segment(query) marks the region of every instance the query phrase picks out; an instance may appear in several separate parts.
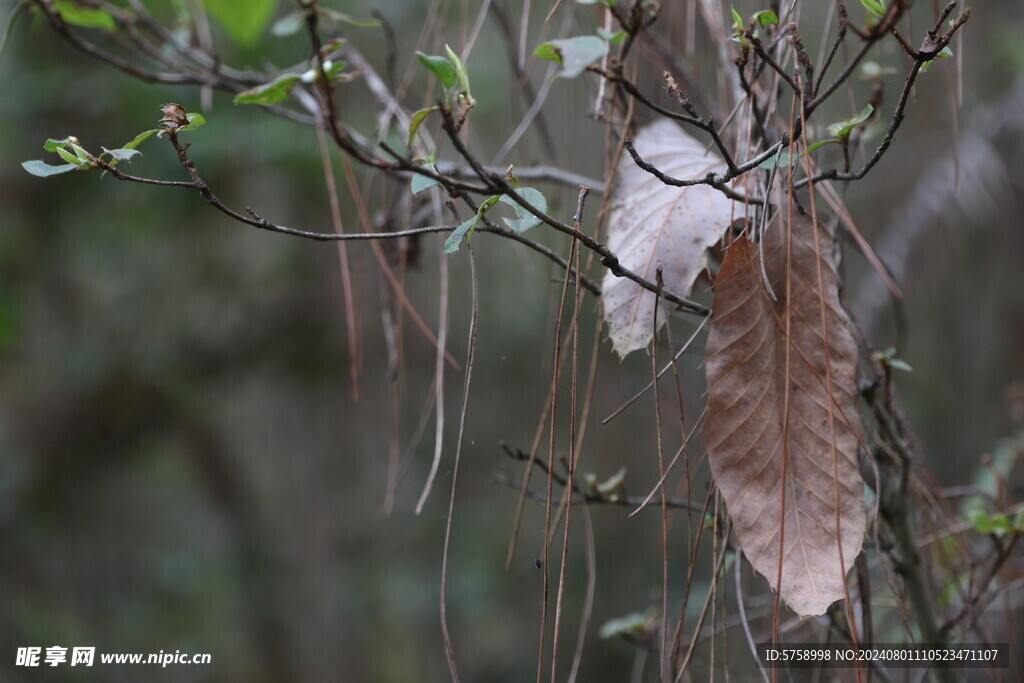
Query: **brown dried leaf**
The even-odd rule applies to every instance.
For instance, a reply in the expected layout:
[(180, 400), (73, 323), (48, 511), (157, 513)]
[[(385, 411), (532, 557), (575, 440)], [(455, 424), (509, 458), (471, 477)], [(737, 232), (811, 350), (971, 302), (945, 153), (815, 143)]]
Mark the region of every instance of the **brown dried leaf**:
[[(688, 295), (697, 276), (705, 267), (707, 249), (718, 242), (732, 220), (733, 201), (709, 185), (678, 187), (666, 185), (638, 167), (626, 153), (620, 160), (617, 183), (612, 193), (608, 245), (623, 266), (655, 283), (657, 267), (662, 264), (665, 289), (681, 296)], [(690, 136), (671, 120), (661, 119), (641, 129), (632, 141), (640, 156), (667, 175), (684, 180), (703, 178), (710, 172), (723, 173), (725, 164), (706, 149), (707, 145)], [(653, 335), (655, 296), (632, 281), (609, 273), (605, 274), (602, 286), (602, 302), (613, 348), (622, 357), (649, 344)], [(658, 316), (659, 327), (668, 317), (662, 301)]]
[[(839, 303), (832, 234), (822, 226), (817, 227), (818, 249), (812, 219), (794, 215), (790, 247), (785, 226), (771, 230), (764, 242), (766, 274), (778, 302), (772, 300), (764, 285), (757, 245), (741, 237), (730, 246), (716, 280), (711, 327), (707, 345), (708, 412), (706, 426), (710, 464), (715, 481), (725, 500), (740, 544), (755, 570), (765, 576), (791, 609), (802, 615), (819, 615), (844, 595), (844, 578), (861, 550), (865, 529), (863, 486), (856, 460), (861, 427), (856, 402), (857, 349), (848, 315)], [(822, 303), (828, 327), (822, 324)]]
[(161, 106), (161, 110), (164, 115), (160, 122), (166, 129), (171, 130), (186, 126), (189, 122), (186, 110), (180, 104), (174, 103), (168, 103)]

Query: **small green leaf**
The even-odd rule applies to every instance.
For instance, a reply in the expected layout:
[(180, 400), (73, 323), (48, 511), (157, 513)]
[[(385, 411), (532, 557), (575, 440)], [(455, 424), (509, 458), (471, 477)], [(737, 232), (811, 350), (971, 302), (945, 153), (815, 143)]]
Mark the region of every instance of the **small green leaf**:
[(614, 637), (636, 638), (645, 636), (652, 632), (657, 627), (658, 619), (658, 612), (652, 609), (644, 613), (636, 613), (608, 621), (600, 628), (600, 637), (605, 640)]
[(555, 62), (560, 64), (564, 62), (560, 50), (553, 44), (549, 42), (541, 44), (535, 49), (533, 54), (540, 59)]
[(468, 232), (467, 241), (471, 240), (472, 233), (481, 218), (485, 214), (502, 198), (501, 194), (490, 197), (480, 204), (477, 214), (473, 217), (462, 223), (447, 239), (444, 246), (444, 253), (449, 254), (453, 253), (458, 250), (463, 238)]
[(874, 110), (873, 105), (867, 104), (861, 113), (851, 119), (831, 124), (826, 129), (829, 134), (841, 140), (848, 138), (854, 127), (862, 123), (870, 117)]
[(287, 99), (296, 82), (301, 78), (297, 74), (285, 74), (268, 83), (239, 93), (233, 100), (234, 104), (252, 104), (269, 105), (278, 103)]
[(200, 113), (187, 113), (188, 124), (178, 129), (178, 132), (192, 131), (206, 124), (206, 120)]
[(461, 91), (465, 94), (467, 98), (471, 99), (470, 85), (468, 72), (461, 58), (446, 44), (445, 48), (448, 58), (454, 66), (456, 72), (461, 86)]
[[(543, 222), (506, 195), (502, 195), (499, 200), (513, 207), (517, 215), (516, 219), (502, 218), (508, 227), (517, 232), (523, 232), (539, 225)], [(545, 198), (538, 190), (528, 187), (524, 187), (514, 190), (521, 198), (543, 213), (547, 213), (547, 203)]]
[(327, 60), (324, 64), (326, 74), (329, 80), (350, 80), (350, 78), (346, 78), (347, 75), (341, 73), (344, 68), (348, 65), (347, 62), (343, 61), (332, 62), (331, 60)]
[(943, 57), (950, 57), (954, 55), (952, 51), (947, 45), (933, 58), (925, 62), (921, 66), (920, 71), (925, 72), (929, 69), (936, 59)]
[(761, 27), (765, 27), (771, 24), (778, 24), (779, 20), (777, 14), (771, 10), (763, 10), (756, 13), (753, 18), (758, 22)]
[(214, 20), (235, 43), (242, 47), (251, 47), (256, 43), (271, 20), (279, 0), (204, 0), (204, 4), (209, 14)]
[(272, 26), (270, 30), (271, 34), (276, 37), (285, 37), (296, 34), (304, 28), (309, 12), (306, 10), (297, 10), (286, 15), (277, 20)]
[(563, 67), (557, 76), (565, 78), (573, 78), (578, 76), (591, 64), (602, 58), (609, 51), (608, 42), (596, 36), (582, 36), (574, 38), (562, 39), (549, 41), (541, 45), (534, 51), (534, 55), (540, 58), (560, 63)]
[(425, 119), (432, 113), (439, 110), (439, 106), (434, 106), (428, 108), (417, 110), (412, 116), (410, 120), (407, 147), (412, 148), (419, 129)]
[(880, 18), (885, 15), (885, 7), (883, 3), (878, 0), (860, 0), (863, 7), (873, 16)]
[(28, 172), (33, 175), (41, 177), (46, 177), (63, 173), (76, 169), (78, 165), (72, 164), (66, 164), (55, 166), (46, 163), (40, 160), (27, 161), (22, 163), (23, 168)]
[(116, 23), (113, 17), (105, 10), (92, 8), (83, 6), (71, 0), (57, 0), (52, 6), (66, 23), (84, 28), (99, 29), (112, 31), (116, 29)]
[(159, 133), (161, 129), (150, 129), (139, 134), (132, 140), (124, 144), (122, 148), (131, 150), (136, 149), (138, 145), (153, 135)]
[(103, 151), (118, 161), (130, 161), (134, 156), (142, 154), (138, 150), (131, 148), (109, 149), (102, 147)]
[(76, 166), (80, 166), (86, 163), (86, 161), (73, 154), (61, 146), (56, 149), (57, 154), (63, 158), (68, 163)]
[(44, 145), (44, 150), (51, 152), (56, 152), (58, 148), (63, 148), (70, 144), (77, 142), (77, 138), (73, 136), (68, 136), (68, 137), (60, 140), (54, 139), (47, 139)]
[(490, 197), (482, 202), (478, 211), (478, 215), (482, 217), (485, 214), (500, 200), (501, 200), (503, 195), (495, 195)]
[(810, 153), (825, 145), (829, 144), (838, 143), (839, 141), (835, 139), (826, 139), (811, 144), (807, 149), (807, 153)]
[(611, 44), (620, 44), (625, 38), (627, 34), (625, 30), (620, 30), (616, 32), (606, 30), (600, 27), (598, 27), (596, 31), (599, 37)]
[(890, 358), (887, 364), (892, 368), (907, 372), (912, 372), (913, 368), (909, 364), (902, 360), (897, 358)]
[(731, 7), (731, 12), (734, 24), (732, 28), (739, 32), (744, 31), (744, 23), (741, 14), (734, 8), (736, 7)]
[(449, 60), (444, 57), (427, 55), (421, 52), (416, 52), (417, 56), (421, 64), (425, 67), (439, 79), (446, 90), (451, 90), (457, 81), (457, 74), (455, 68)]
[[(431, 187), (440, 185), (439, 181), (431, 177), (417, 173), (412, 176), (411, 183), (411, 192), (415, 195)], [(437, 174), (437, 170), (435, 164), (431, 164), (427, 168)]]
[(892, 346), (883, 351), (877, 351), (872, 354), (872, 359), (877, 361), (885, 366), (907, 372), (911, 372), (913, 369), (909, 364), (902, 360), (895, 357), (896, 349)]
[(89, 162), (89, 154), (80, 146), (74, 143), (73, 142), (70, 146), (77, 158), (83, 162)]
[(474, 228), (479, 219), (479, 214), (465, 221), (456, 228), (446, 240), (444, 246), (443, 250), (445, 254), (451, 254), (458, 251), (462, 240), (467, 232)]
[(989, 514), (979, 510), (974, 512), (970, 517), (970, 521), (976, 530), (980, 533), (1001, 537), (1007, 534), (1016, 532), (1015, 524), (1011, 522), (1007, 516), (999, 513)]

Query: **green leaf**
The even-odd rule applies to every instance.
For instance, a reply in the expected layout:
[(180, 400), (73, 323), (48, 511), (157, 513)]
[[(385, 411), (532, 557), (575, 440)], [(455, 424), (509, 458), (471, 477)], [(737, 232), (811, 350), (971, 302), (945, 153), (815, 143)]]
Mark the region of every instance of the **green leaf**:
[(563, 61), (560, 50), (553, 44), (549, 42), (540, 45), (535, 49), (533, 54), (540, 59), (548, 61), (552, 61), (561, 64)]
[(138, 150), (131, 148), (109, 149), (102, 147), (103, 151), (111, 156), (118, 161), (130, 161), (134, 156), (142, 154)]
[(564, 78), (573, 78), (579, 75), (591, 64), (603, 57), (609, 51), (608, 42), (596, 36), (581, 36), (573, 38), (554, 40), (543, 43), (534, 51), (534, 55), (540, 58), (559, 63), (563, 66), (558, 75)]
[(468, 234), (467, 241), (471, 238), (472, 232), (484, 214), (485, 214), (501, 199), (501, 195), (496, 195), (489, 198), (480, 204), (477, 214), (461, 224), (456, 229), (446, 240), (444, 247), (444, 253), (449, 254), (453, 253), (458, 250), (464, 236)]
[(352, 80), (348, 77), (351, 74), (341, 74), (342, 71), (349, 63), (340, 60), (336, 62), (332, 62), (331, 60), (326, 60), (324, 64), (326, 74), (329, 80), (334, 80), (338, 81), (345, 80)]
[(445, 48), (448, 58), (454, 66), (456, 72), (461, 86), (461, 91), (465, 94), (467, 98), (471, 98), (470, 84), (469, 79), (468, 72), (461, 58), (446, 44)]
[(306, 24), (306, 20), (309, 15), (308, 10), (297, 10), (286, 15), (277, 20), (271, 27), (270, 31), (273, 36), (278, 37), (285, 37), (296, 34), (304, 28)]
[(206, 120), (200, 113), (187, 113), (188, 124), (179, 128), (178, 132), (192, 131), (206, 124)]
[(807, 153), (810, 153), (823, 146), (829, 144), (837, 143), (838, 141), (834, 139), (826, 139), (811, 144), (807, 149)]
[(1015, 524), (1011, 522), (1007, 516), (999, 513), (989, 514), (982, 511), (976, 511), (970, 517), (970, 521), (974, 527), (979, 533), (993, 535), (1001, 537), (1009, 533), (1015, 533), (1016, 529)]
[(902, 360), (895, 357), (896, 349), (892, 346), (883, 351), (877, 351), (872, 354), (872, 359), (877, 361), (885, 366), (907, 372), (912, 372), (913, 368), (909, 364)]
[(933, 58), (925, 62), (921, 66), (920, 71), (925, 72), (929, 69), (936, 59), (943, 57), (950, 57), (954, 55), (952, 51), (947, 45)]
[(883, 3), (878, 0), (860, 0), (863, 7), (872, 15), (879, 18), (885, 15), (885, 7)]
[(479, 220), (479, 214), (465, 221), (456, 228), (446, 240), (442, 251), (446, 254), (451, 254), (457, 251), (465, 234), (473, 228)]
[(874, 110), (873, 105), (867, 104), (861, 113), (851, 119), (831, 124), (826, 129), (829, 134), (842, 140), (848, 138), (854, 127), (862, 123), (870, 117)]
[(62, 147), (58, 147), (56, 151), (64, 160), (70, 164), (77, 166), (80, 166), (86, 163), (86, 161), (73, 154)]
[(41, 177), (46, 177), (63, 173), (76, 169), (78, 165), (72, 164), (66, 164), (55, 166), (46, 163), (40, 160), (27, 161), (22, 163), (23, 168), (28, 172), (33, 175)]
[(83, 162), (89, 162), (89, 154), (80, 146), (74, 143), (73, 142), (70, 146), (77, 158)]
[(212, 18), (224, 31), (232, 41), (242, 47), (252, 47), (259, 39), (272, 18), (277, 5), (277, 0), (204, 0), (205, 7)]
[[(411, 183), (411, 192), (415, 195), (431, 187), (440, 185), (439, 181), (433, 178), (417, 173), (412, 176)], [(428, 168), (435, 173), (437, 173), (436, 165), (430, 164)]]
[(136, 149), (138, 145), (153, 135), (159, 133), (161, 129), (150, 129), (139, 134), (132, 140), (122, 146), (122, 149), (127, 149), (131, 150)]
[(909, 364), (902, 360), (898, 358), (890, 358), (887, 363), (891, 368), (896, 369), (907, 372), (912, 372), (913, 368)]
[[(506, 225), (517, 232), (524, 232), (541, 224), (542, 220), (526, 210), (507, 195), (502, 195), (499, 200), (513, 207), (517, 215), (516, 219), (502, 218)], [(521, 198), (543, 213), (547, 213), (547, 203), (545, 197), (535, 188), (523, 187), (514, 190)]]
[(239, 93), (233, 100), (234, 104), (252, 104), (269, 105), (278, 103), (287, 99), (295, 84), (301, 77), (296, 74), (285, 74), (268, 83)]
[(112, 31), (116, 29), (116, 23), (113, 17), (104, 10), (86, 7), (82, 6), (71, 0), (57, 0), (52, 6), (66, 23), (85, 28), (100, 29)]
[(636, 613), (607, 621), (600, 630), (600, 638), (605, 639), (616, 637), (636, 638), (648, 635), (657, 625), (658, 612), (652, 609), (644, 613)]
[(421, 64), (425, 67), (439, 79), (446, 90), (451, 90), (457, 81), (457, 74), (455, 68), (446, 57), (427, 55), (421, 52), (416, 52), (417, 56)]
[[(341, 74), (342, 70), (347, 66), (347, 62), (340, 60), (336, 63), (328, 58), (323, 61), (323, 68), (328, 80), (339, 81), (344, 81), (351, 80), (355, 74)], [(314, 83), (317, 79), (320, 73), (319, 66), (314, 66), (299, 76), (298, 79), (305, 83)], [(294, 74), (287, 74), (278, 79), (283, 79)], [(288, 91), (290, 91), (293, 84), (288, 84)]]
[(54, 139), (47, 139), (44, 145), (44, 150), (51, 152), (56, 152), (58, 148), (65, 147), (73, 142), (77, 142), (77, 138), (73, 136), (68, 136), (68, 137), (60, 140)]
[(439, 106), (435, 106), (418, 110), (412, 116), (410, 120), (407, 147), (411, 149), (413, 145), (419, 128), (427, 117), (432, 113), (439, 110)]
[(743, 31), (745, 27), (741, 14), (734, 8), (736, 7), (731, 7), (731, 12), (734, 24), (733, 23), (733, 28), (737, 31)]
[(765, 27), (771, 24), (778, 24), (779, 20), (777, 14), (771, 10), (763, 10), (756, 13), (753, 18), (758, 22), (761, 27)]
[(619, 44), (624, 40), (627, 34), (625, 30), (620, 30), (616, 32), (606, 30), (600, 27), (598, 27), (596, 31), (599, 37), (611, 44)]

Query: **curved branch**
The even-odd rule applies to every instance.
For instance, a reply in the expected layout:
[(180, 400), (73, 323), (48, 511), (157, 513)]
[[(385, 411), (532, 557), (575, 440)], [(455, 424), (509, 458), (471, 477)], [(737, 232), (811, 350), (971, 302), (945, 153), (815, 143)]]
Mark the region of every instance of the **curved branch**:
[[(109, 162), (98, 160), (94, 163), (118, 180), (167, 187), (180, 187), (197, 191), (215, 208), (236, 221), (261, 229), (304, 239), (324, 242), (382, 240), (402, 238), (434, 233), (450, 232), (456, 229), (455, 225), (428, 226), (398, 231), (374, 233), (323, 233), (296, 229), (271, 222), (260, 216), (250, 206), (245, 209), (249, 215), (245, 215), (225, 205), (212, 191), (187, 155), (187, 144), (183, 145), (177, 140), (177, 136), (169, 134), (171, 142), (178, 154), (180, 162), (192, 179), (191, 181), (176, 181), (145, 178), (125, 173)], [(564, 258), (546, 246), (509, 229), (487, 221), (477, 227), (475, 231), (494, 234), (518, 242), (549, 259), (563, 269), (571, 267)], [(579, 278), (581, 286), (596, 295), (600, 295), (600, 286), (582, 274)]]

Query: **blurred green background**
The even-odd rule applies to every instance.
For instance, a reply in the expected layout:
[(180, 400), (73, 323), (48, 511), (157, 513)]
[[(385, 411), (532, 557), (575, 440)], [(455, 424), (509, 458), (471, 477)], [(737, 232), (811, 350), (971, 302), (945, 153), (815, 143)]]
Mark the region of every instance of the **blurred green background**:
[[(164, 101), (201, 109), (197, 88), (148, 85), (81, 55), (35, 16), (16, 25), (0, 66), (5, 95), (0, 104), (0, 562), (2, 680), (431, 681), (448, 679), (437, 614), (442, 545), (464, 373), (446, 370), (446, 446), (434, 491), (420, 516), (414, 511), (433, 453), (433, 417), (411, 449), (433, 384), (434, 349), (405, 318), (401, 372), (391, 380), (381, 321), (383, 279), (369, 244), (348, 243), (356, 305), (359, 399), (354, 399), (337, 247), (258, 231), (232, 222), (187, 190), (127, 184), (95, 173), (34, 178), (19, 163), (41, 157), (43, 140), (74, 134), (90, 149), (116, 146), (155, 124)], [(898, 355), (915, 368), (898, 385), (931, 464), (944, 486), (972, 483), (983, 454), (1018, 428), (1004, 395), (1024, 377), (1024, 117), (1024, 6), (1014, 0), (981, 3), (953, 47), (957, 54), (922, 76), (895, 145), (867, 179), (848, 188), (847, 205), (861, 229), (897, 273), (904, 292), (903, 327), (860, 257), (847, 249), (846, 291), (876, 347), (898, 346)], [(448, 620), (463, 681), (523, 681), (536, 675), (544, 510), (528, 500), (517, 552), (508, 571), (503, 567), (518, 493), (494, 481), (496, 471), (518, 480), (522, 466), (505, 458), (498, 443), (529, 449), (549, 387), (560, 273), (517, 244), (480, 234), (472, 242), (481, 286), (479, 333), (449, 557)], [(190, 135), (192, 158), (222, 200), (289, 226), (331, 232), (331, 218), (315, 131), (214, 94), (206, 126)], [(596, 594), (579, 680), (628, 681), (638, 651), (623, 642), (597, 638), (603, 622), (661, 604), (660, 514), (653, 508), (630, 519), (623, 508), (595, 508)], [(653, 406), (650, 394), (605, 427), (599, 421), (649, 381), (650, 359), (640, 352), (620, 363), (601, 339), (594, 401), (580, 470), (605, 478), (626, 466), (628, 492), (645, 494), (657, 479)], [(551, 163), (594, 178), (603, 177), (603, 125), (590, 118), (596, 79), (556, 81), (543, 114), (555, 147), (531, 129), (505, 163)], [(486, 159), (496, 153), (529, 106), (516, 88), (499, 22), (489, 16), (469, 62), (478, 106), (470, 118), (470, 139)], [(17, 645), (94, 645), (102, 652), (210, 652), (212, 666), (26, 670), (12, 667)], [(436, 331), (442, 236), (428, 236), (404, 281), (409, 300)], [(304, 37), (262, 37), (250, 48), (235, 45), (213, 25), (224, 62), (237, 66), (289, 65), (306, 55)], [(429, 3), (397, 0), (375, 7), (395, 30), (399, 78), (414, 58)], [(586, 591), (582, 527), (577, 517), (572, 540), (560, 659), (568, 666)], [(466, 248), (450, 259), (450, 349), (464, 367), (470, 295)], [(338, 89), (343, 116), (365, 135), (374, 135), (376, 102), (358, 78)], [(421, 50), (461, 44), (481, 3), (450, 2), (442, 13), (446, 29), (424, 39)], [(152, 138), (128, 171), (151, 178), (185, 179), (169, 144)], [(678, 515), (672, 529), (673, 606), (678, 611), (687, 567), (687, 523)], [(563, 3), (546, 37), (593, 32), (594, 12)], [(388, 53), (380, 28), (347, 28), (344, 34), (382, 71)], [(682, 363), (688, 421), (699, 415), (703, 384), (698, 351)], [(902, 81), (903, 60), (895, 41), (885, 41), (874, 58), (898, 72), (886, 78), (886, 116)], [(395, 420), (400, 454), (411, 457), (390, 512), (384, 507)], [(404, 184), (380, 179), (365, 188), (371, 214), (409, 193)], [(598, 302), (587, 295), (581, 327), (581, 362), (588, 367)], [(685, 3), (667, 3), (661, 29), (673, 40), (687, 33)], [(575, 208), (575, 191), (541, 183), (555, 215), (568, 218)], [(362, 231), (336, 155), (334, 161), (346, 230)], [(415, 108), (431, 100), (423, 70), (415, 70), (406, 102)], [(701, 554), (691, 602), (699, 607), (708, 586), (709, 556)], [(714, 59), (699, 28), (695, 64), (708, 74)], [(535, 3), (528, 47), (537, 44), (548, 3)], [(360, 18), (370, 16), (373, 2), (326, 3)], [(825, 9), (807, 7), (801, 29), (813, 37)], [(693, 496), (703, 500), (709, 477), (695, 462)], [(565, 255), (569, 243), (539, 230), (536, 237)], [(691, 333), (695, 320), (673, 321), (676, 343)], [(917, 35), (932, 15), (930, 3), (917, 3)], [(530, 80), (540, 89), (547, 67), (533, 65)], [(499, 2), (515, 26), (521, 5)], [(860, 108), (840, 97), (837, 119)], [(731, 630), (726, 648), (743, 647), (741, 633)], [(767, 586), (759, 579), (751, 588), (764, 605)], [(591, 197), (587, 215), (596, 216), (600, 196)], [(709, 649), (697, 664), (707, 673)]]

